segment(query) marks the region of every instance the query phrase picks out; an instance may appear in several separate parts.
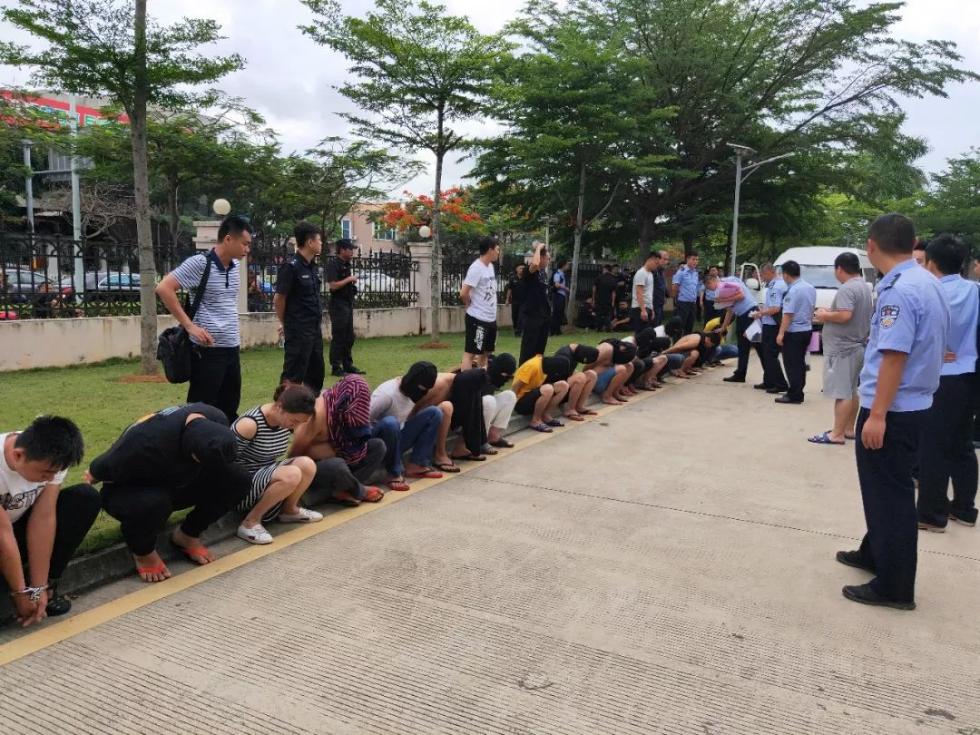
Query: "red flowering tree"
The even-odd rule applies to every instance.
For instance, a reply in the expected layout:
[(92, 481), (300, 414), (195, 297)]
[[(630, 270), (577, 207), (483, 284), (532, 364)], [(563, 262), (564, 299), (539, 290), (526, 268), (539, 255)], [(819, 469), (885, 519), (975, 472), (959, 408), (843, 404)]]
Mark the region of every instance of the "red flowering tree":
[[(432, 227), (433, 217), (433, 197), (423, 194), (415, 195), (405, 190), (406, 199), (405, 203), (393, 202), (385, 204), (375, 218), (386, 226), (397, 230), (400, 236), (411, 240), (418, 238), (418, 228), (424, 225)], [(487, 233), (488, 228), (480, 214), (473, 209), (469, 191), (460, 187), (455, 187), (442, 192), (440, 208), (441, 212), (440, 225), (442, 232), (468, 236), (479, 236)]]

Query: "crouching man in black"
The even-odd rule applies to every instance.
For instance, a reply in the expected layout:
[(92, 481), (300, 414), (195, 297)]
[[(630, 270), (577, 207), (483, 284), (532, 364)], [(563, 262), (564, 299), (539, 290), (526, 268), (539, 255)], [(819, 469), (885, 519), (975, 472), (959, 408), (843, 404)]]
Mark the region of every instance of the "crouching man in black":
[(71, 603), (67, 596), (58, 596), (57, 584), (70, 559), (97, 517), (100, 505), (97, 492), (90, 485), (77, 485), (61, 489), (68, 468), (81, 462), (84, 451), (82, 437), (76, 425), (66, 418), (43, 416), (36, 419), (23, 431), (0, 434), (0, 571), (9, 588), (18, 622), (25, 627), (51, 616), (61, 615), (70, 611)]
[(138, 574), (145, 582), (159, 582), (170, 577), (171, 573), (155, 549), (157, 537), (175, 510), (193, 508), (170, 537), (174, 546), (193, 562), (202, 566), (215, 560), (199, 538), (205, 529), (239, 504), (250, 489), (250, 474), (236, 462), (236, 441), (223, 411), (202, 403), (193, 404), (165, 409), (141, 419), (126, 429), (109, 450), (92, 462), (87, 479), (93, 483), (103, 483), (102, 502), (107, 513), (120, 521), (122, 534), (135, 560)]

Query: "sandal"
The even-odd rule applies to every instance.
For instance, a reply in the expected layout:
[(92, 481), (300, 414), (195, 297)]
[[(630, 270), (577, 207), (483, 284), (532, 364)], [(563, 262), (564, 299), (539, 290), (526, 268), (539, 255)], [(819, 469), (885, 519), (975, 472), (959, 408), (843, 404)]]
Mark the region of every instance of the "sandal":
[(533, 424), (529, 424), (528, 428), (543, 433), (553, 433), (553, 429), (547, 425), (543, 423), (536, 424), (532, 423)]
[(384, 497), (384, 493), (378, 487), (372, 486), (365, 486), (364, 494), (361, 499), (364, 502), (376, 503), (381, 501)]
[(455, 461), (474, 461), (481, 462), (486, 460), (486, 457), (480, 454), (468, 454), (470, 455), (456, 456), (452, 456), (451, 459)]
[(514, 444), (503, 438), (489, 444), (493, 447), (502, 448), (514, 448)]
[(390, 490), (400, 492), (408, 491), (410, 489), (410, 485), (402, 479), (388, 479), (385, 483), (389, 488)]
[(440, 479), (443, 477), (443, 473), (442, 473), (430, 468), (424, 470), (406, 473), (406, 477), (413, 479)]
[(444, 473), (453, 474), (458, 473), (462, 470), (458, 466), (451, 462), (445, 463), (435, 462), (433, 465), (435, 469), (436, 469)]
[(189, 560), (194, 563), (202, 566), (212, 562), (208, 557), (210, 554), (209, 550), (202, 544), (190, 547), (185, 547), (178, 544), (171, 539), (172, 545), (183, 555)]
[(586, 416), (597, 416), (599, 412), (589, 409), (584, 409), (577, 412), (579, 415)]
[(147, 575), (161, 575), (165, 574), (169, 571), (165, 563), (162, 562), (156, 565), (148, 567), (143, 567), (137, 566), (136, 569), (137, 573), (144, 582), (151, 583), (142, 576)]
[(547, 426), (552, 427), (561, 428), (559, 427), (564, 427), (564, 423), (557, 419), (550, 419), (544, 422)]
[(807, 441), (814, 444), (831, 445), (845, 445), (846, 441), (835, 441), (830, 438), (830, 431), (826, 431), (821, 434), (809, 437)]
[(485, 455), (491, 456), (499, 454), (499, 451), (495, 449), (488, 443), (481, 446), (481, 452)]

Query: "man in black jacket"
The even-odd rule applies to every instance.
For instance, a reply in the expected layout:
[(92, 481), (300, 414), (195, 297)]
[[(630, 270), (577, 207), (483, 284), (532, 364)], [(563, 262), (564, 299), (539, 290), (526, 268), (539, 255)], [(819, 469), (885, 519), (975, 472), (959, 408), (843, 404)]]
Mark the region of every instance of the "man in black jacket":
[(284, 341), (284, 364), (280, 382), (304, 383), (316, 393), (321, 391), (324, 381), (323, 337), (321, 332), (322, 312), (320, 295), (321, 281), (316, 260), (322, 249), (321, 233), (319, 228), (308, 222), (300, 222), (295, 226), (296, 253), (287, 259), (278, 269), (274, 307)]
[(172, 575), (155, 549), (156, 539), (175, 510), (193, 508), (173, 533), (171, 542), (193, 562), (203, 566), (215, 558), (199, 539), (204, 530), (237, 505), (250, 490), (250, 475), (236, 462), (236, 439), (223, 412), (202, 402), (162, 410), (141, 419), (126, 429), (109, 450), (94, 460), (86, 474), (86, 481), (93, 484), (101, 482), (103, 507), (108, 514), (120, 521), (122, 534), (135, 559), (138, 573), (145, 582), (160, 582)]
[(357, 291), (357, 277), (352, 274), (351, 265), (355, 247), (350, 239), (341, 239), (336, 242), (337, 255), (327, 263), (325, 279), (328, 283), (330, 294), (328, 310), (330, 318), (332, 335), (329, 356), (332, 368), (332, 375), (340, 377), (346, 374), (364, 374), (353, 364), (352, 349), (355, 340), (353, 315), (354, 301)]

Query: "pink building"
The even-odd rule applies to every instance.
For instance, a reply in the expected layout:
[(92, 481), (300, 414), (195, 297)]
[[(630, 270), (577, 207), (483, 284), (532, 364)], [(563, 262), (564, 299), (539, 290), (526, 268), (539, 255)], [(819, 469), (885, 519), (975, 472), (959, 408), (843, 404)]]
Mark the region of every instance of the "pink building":
[(399, 252), (402, 248), (396, 243), (396, 230), (387, 228), (381, 224), (372, 222), (370, 218), (373, 213), (381, 210), (383, 203), (364, 202), (355, 204), (347, 214), (341, 219), (340, 228), (340, 237), (352, 239), (362, 252)]

